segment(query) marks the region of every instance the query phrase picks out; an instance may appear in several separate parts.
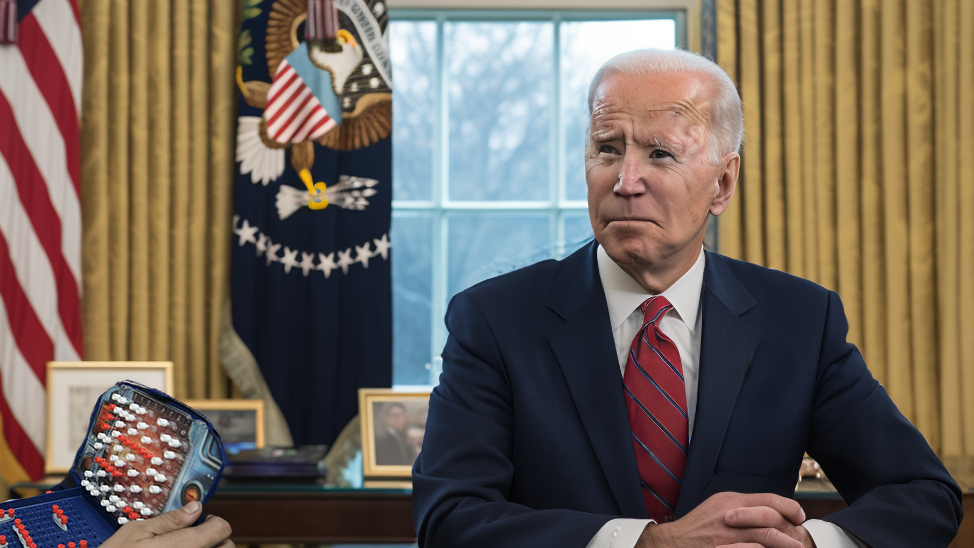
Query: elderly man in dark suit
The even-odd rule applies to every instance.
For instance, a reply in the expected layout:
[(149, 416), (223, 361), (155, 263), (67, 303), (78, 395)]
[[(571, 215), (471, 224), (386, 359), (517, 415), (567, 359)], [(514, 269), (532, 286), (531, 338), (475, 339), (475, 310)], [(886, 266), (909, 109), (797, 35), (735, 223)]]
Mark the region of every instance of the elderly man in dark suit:
[[(585, 162), (590, 217), (596, 241), (561, 261), (548, 261), (486, 281), (455, 296), (445, 319), (450, 330), (439, 386), (432, 393), (424, 448), (414, 467), (414, 500), (419, 544), (424, 547), (739, 547), (754, 548), (948, 546), (963, 518), (959, 489), (918, 431), (901, 415), (847, 337), (847, 322), (838, 295), (807, 281), (702, 250), (707, 215), (720, 215), (729, 205), (738, 177), (743, 129), (740, 99), (730, 78), (712, 62), (690, 53), (643, 50), (611, 59), (596, 75), (588, 95), (591, 116)], [(807, 520), (792, 495), (804, 451), (819, 460), (850, 507), (822, 520)]]

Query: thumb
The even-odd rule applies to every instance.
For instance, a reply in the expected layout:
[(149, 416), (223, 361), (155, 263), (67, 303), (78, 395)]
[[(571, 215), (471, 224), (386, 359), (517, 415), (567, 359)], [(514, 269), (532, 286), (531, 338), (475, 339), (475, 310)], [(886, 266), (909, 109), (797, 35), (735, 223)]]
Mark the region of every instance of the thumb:
[(144, 523), (144, 529), (151, 534), (157, 536), (189, 527), (198, 519), (202, 506), (198, 501), (192, 501), (180, 509), (168, 512), (147, 520)]

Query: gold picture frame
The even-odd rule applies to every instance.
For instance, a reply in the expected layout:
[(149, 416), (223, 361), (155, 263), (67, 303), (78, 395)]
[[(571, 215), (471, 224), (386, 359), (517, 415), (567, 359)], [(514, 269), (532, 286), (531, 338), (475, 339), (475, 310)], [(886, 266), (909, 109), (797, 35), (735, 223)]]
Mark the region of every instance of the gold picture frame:
[(87, 432), (91, 414), (100, 396), (119, 381), (130, 380), (171, 394), (173, 386), (173, 363), (166, 361), (80, 361), (74, 362), (52, 361), (47, 363), (46, 379), (47, 383), (45, 474), (63, 474), (69, 472), (77, 452), (83, 443)]
[(261, 449), (265, 446), (264, 433), (264, 400), (228, 399), (193, 399), (184, 401), (184, 403), (199, 412), (208, 419), (219, 434), (227, 452), (232, 454), (247, 449)]
[(389, 389), (374, 389), (364, 388), (359, 390), (359, 409), (362, 440), (363, 474), (365, 478), (411, 478), (412, 466), (421, 448), (429, 406), (430, 392), (406, 392)]

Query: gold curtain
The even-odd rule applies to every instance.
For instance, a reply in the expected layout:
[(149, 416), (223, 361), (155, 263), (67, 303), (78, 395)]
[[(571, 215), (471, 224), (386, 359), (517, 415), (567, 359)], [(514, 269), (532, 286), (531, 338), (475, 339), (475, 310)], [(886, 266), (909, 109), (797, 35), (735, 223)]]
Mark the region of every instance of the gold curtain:
[(961, 394), (974, 394), (974, 32), (974, 1), (951, 0), (718, 0), (718, 61), (738, 83), (745, 109), (745, 140), (741, 178), (733, 205), (719, 220), (719, 250), (725, 254), (799, 275), (840, 292), (850, 323), (849, 339), (860, 347), (874, 375), (882, 382), (902, 412), (918, 427), (958, 479), (970, 482), (974, 455), (974, 399)]
[(177, 398), (228, 397), (229, 383), (219, 363), (217, 340), (228, 297), (234, 137), (234, 73), (238, 3), (224, 0), (80, 0), (85, 61), (82, 115), (83, 317), (85, 359), (93, 360), (173, 360)]

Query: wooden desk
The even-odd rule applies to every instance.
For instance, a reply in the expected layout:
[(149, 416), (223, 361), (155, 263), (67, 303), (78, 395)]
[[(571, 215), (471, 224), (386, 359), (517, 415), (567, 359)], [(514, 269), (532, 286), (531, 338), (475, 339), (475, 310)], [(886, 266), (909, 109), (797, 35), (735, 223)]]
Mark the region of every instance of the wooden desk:
[[(376, 490), (292, 489), (288, 491), (248, 490), (244, 486), (220, 490), (206, 506), (204, 511), (224, 517), (233, 527), (233, 540), (239, 544), (274, 543), (315, 543), (322, 544), (345, 543), (415, 543), (411, 492), (406, 491)], [(796, 495), (808, 518), (821, 518), (846, 507), (845, 502), (834, 493), (800, 493)], [(963, 495), (965, 518), (957, 538), (950, 546), (954, 548), (974, 548), (974, 492)]]

